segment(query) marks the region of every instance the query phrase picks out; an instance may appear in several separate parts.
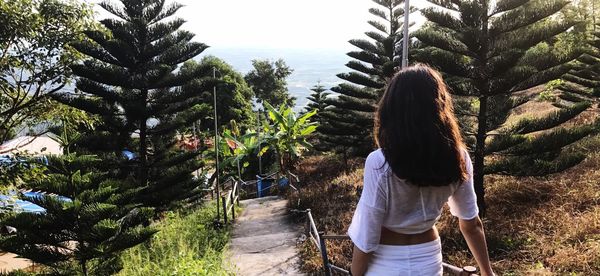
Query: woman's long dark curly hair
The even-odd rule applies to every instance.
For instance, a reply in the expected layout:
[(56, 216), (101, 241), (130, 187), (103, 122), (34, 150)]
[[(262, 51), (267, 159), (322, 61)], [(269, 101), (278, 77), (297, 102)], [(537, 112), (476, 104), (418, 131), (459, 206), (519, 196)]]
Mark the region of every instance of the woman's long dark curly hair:
[(455, 117), (451, 97), (447, 87), (439, 72), (426, 65), (419, 64), (405, 68), (397, 73), (390, 82), (378, 106), (375, 121), (375, 139), (377, 144), (382, 150), (387, 162), (396, 176), (418, 186), (442, 186), (464, 181), (467, 177), (465, 162), (463, 155), (465, 146), (462, 139), (457, 121)]

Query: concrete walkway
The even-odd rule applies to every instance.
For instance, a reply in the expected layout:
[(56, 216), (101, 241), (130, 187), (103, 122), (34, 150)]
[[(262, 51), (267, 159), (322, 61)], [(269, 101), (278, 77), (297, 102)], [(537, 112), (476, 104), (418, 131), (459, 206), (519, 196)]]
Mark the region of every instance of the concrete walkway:
[(301, 233), (301, 226), (292, 224), (287, 218), (287, 200), (276, 197), (264, 197), (264, 198), (241, 201), (244, 211), (234, 225), (233, 235), (230, 246), (231, 260), (236, 267), (238, 275), (303, 275), (298, 269), (299, 258), (296, 248), (296, 242)]
[(32, 266), (32, 262), (28, 259), (18, 258), (17, 255), (10, 253), (0, 252), (0, 274), (3, 273), (8, 273), (17, 270), (21, 269), (23, 270), (28, 268)]

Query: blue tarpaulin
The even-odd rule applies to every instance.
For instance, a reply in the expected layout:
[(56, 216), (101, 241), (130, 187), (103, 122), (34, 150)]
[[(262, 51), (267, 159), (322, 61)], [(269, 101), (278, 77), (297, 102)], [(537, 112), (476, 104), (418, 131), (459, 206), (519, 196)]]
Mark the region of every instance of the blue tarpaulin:
[[(18, 211), (34, 213), (44, 213), (45, 209), (29, 201), (24, 200), (20, 199), (15, 199), (11, 196), (5, 195), (0, 195), (0, 206), (5, 207), (13, 207), (13, 210)], [(38, 192), (24, 192), (23, 195), (26, 199), (31, 199), (43, 196), (43, 194)], [(69, 202), (72, 200), (68, 198), (61, 196), (53, 196), (62, 201)]]
[(289, 180), (286, 178), (281, 178), (277, 180), (277, 179), (271, 177), (267, 177), (263, 178), (264, 177), (257, 176), (257, 194), (258, 198), (268, 196), (271, 194), (271, 190), (270, 192), (272, 186), (277, 185), (281, 188), (286, 188), (289, 184)]

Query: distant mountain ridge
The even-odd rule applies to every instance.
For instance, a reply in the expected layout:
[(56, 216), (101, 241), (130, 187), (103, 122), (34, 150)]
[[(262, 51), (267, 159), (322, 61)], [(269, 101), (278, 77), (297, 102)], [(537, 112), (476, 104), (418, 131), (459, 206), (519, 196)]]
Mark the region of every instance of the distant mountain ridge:
[(336, 75), (350, 70), (344, 66), (351, 59), (345, 55), (347, 50), (342, 49), (338, 50), (332, 49), (244, 49), (211, 47), (204, 52), (199, 58), (209, 55), (212, 55), (222, 59), (239, 71), (244, 74), (248, 73), (252, 68), (252, 60), (257, 59), (265, 59), (276, 60), (280, 58), (284, 60), (294, 71), (288, 80), (288, 88), (291, 94), (298, 98), (296, 105), (297, 110), (305, 107), (308, 101), (307, 98), (311, 93), (310, 89), (320, 81), (323, 86), (330, 88), (342, 82)]

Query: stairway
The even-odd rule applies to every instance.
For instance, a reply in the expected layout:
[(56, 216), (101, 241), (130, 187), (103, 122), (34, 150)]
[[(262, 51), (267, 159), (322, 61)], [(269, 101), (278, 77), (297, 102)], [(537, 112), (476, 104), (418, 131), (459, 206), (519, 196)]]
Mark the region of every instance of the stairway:
[(288, 217), (287, 200), (274, 196), (240, 201), (244, 211), (234, 224), (233, 234), (230, 245), (231, 260), (237, 270), (236, 274), (249, 276), (260, 275), (303, 275), (298, 269), (299, 258), (296, 247), (296, 242), (300, 235), (302, 227), (291, 222)]

